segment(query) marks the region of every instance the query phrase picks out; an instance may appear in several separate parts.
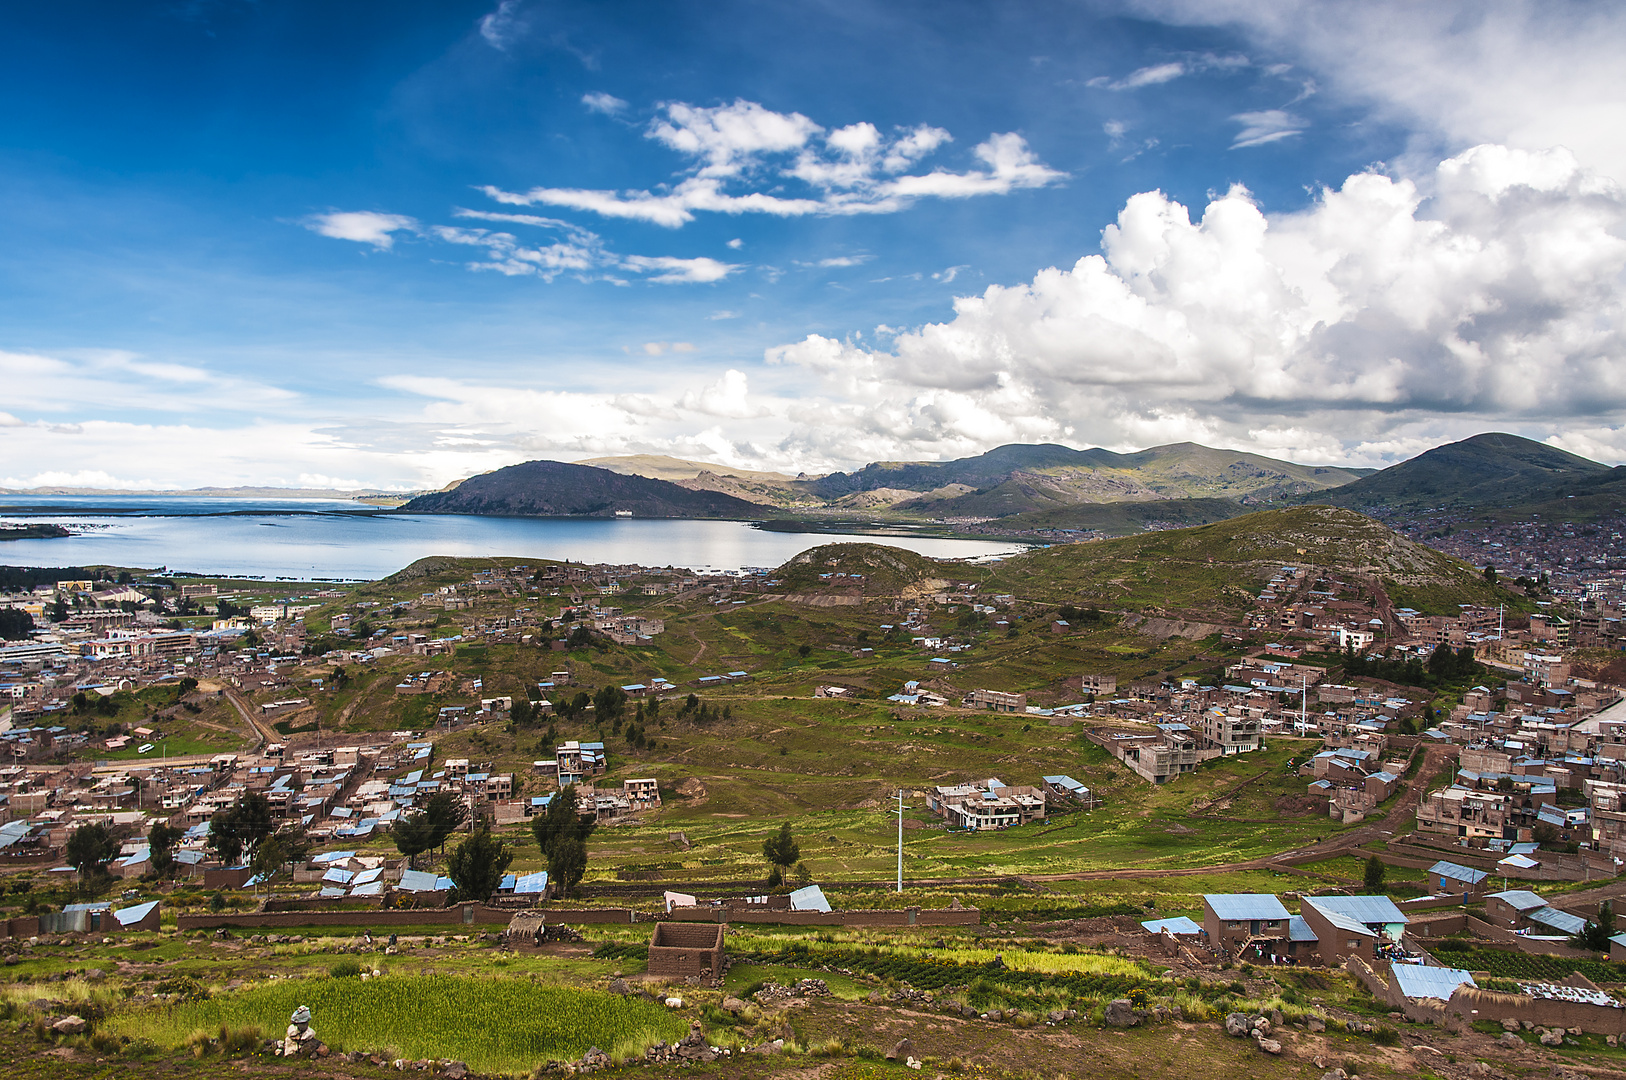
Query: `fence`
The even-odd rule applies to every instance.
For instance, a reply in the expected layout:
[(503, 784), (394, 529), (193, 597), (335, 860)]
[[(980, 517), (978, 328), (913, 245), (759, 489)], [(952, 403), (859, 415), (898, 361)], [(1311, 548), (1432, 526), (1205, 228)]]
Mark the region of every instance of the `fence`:
[(975, 908), (952, 908), (929, 910), (910, 908), (899, 910), (799, 911), (747, 910), (722, 906), (686, 906), (673, 908), (669, 918), (674, 922), (701, 922), (816, 926), (960, 926), (981, 924), (980, 911)]
[[(269, 928), (320, 927), (336, 926), (375, 927), (445, 925), (481, 926), (507, 926), (515, 914), (513, 909), (494, 908), (484, 904), (467, 903), (448, 908), (426, 909), (332, 911), (328, 910), (265, 911), (229, 914), (183, 915), (176, 920), (180, 930), (207, 929), (220, 927)], [(545, 918), (548, 923), (586, 924), (591, 923), (634, 923), (639, 913), (625, 908), (547, 910)]]

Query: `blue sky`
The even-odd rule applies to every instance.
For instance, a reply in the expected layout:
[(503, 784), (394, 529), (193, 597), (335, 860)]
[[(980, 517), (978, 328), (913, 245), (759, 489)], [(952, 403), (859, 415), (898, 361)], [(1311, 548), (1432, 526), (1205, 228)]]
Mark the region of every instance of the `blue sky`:
[(7, 11), (0, 50), (0, 484), (426, 486), (523, 459), (651, 452), (791, 471), (974, 453), (1011, 440), (1130, 448), (1186, 439), (1314, 461), (1382, 464), (1481, 429), (1511, 429), (1613, 462), (1626, 458), (1621, 302), (1623, 252), (1621, 17), (1578, 5), (1194, 4), (871, 4), (217, 3), (200, 1)]

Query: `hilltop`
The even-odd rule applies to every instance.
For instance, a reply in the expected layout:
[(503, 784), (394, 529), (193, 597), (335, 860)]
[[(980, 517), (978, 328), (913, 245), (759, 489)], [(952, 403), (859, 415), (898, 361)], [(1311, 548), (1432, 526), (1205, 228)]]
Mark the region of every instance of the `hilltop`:
[(1548, 445), (1505, 433), (1485, 433), (1431, 450), (1333, 491), (1298, 500), (1371, 511), (1412, 512), (1433, 509), (1493, 509), (1545, 503), (1582, 491), (1589, 484), (1605, 484), (1620, 478), (1607, 466)]
[(903, 548), (865, 543), (834, 543), (813, 548), (799, 554), (775, 570), (773, 575), (787, 591), (840, 590), (868, 596), (896, 596), (916, 594), (923, 588), (940, 588), (948, 574), (948, 565)]
[(1004, 589), (1059, 601), (1085, 602), (1115, 609), (1184, 614), (1223, 620), (1234, 619), (1253, 605), (1258, 586), (1285, 564), (1311, 565), (1319, 572), (1372, 583), (1395, 603), (1453, 612), (1457, 603), (1495, 603), (1507, 597), (1469, 566), (1401, 536), (1375, 520), (1349, 510), (1324, 505), (1258, 512), (1199, 527), (1148, 533), (1106, 541), (1049, 548), (1013, 558), (997, 569), (994, 582)]
[(753, 519), (764, 516), (762, 506), (716, 492), (691, 490), (663, 480), (616, 473), (604, 469), (552, 461), (532, 461), (469, 478), (454, 489), (421, 496), (403, 506), (404, 512), (520, 516), (585, 516), (608, 517), (625, 510), (636, 517)]

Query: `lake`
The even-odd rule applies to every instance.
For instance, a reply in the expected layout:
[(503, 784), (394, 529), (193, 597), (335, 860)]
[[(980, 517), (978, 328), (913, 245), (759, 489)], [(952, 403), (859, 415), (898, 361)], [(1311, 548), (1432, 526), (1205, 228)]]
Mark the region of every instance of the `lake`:
[(848, 539), (900, 547), (936, 558), (965, 558), (1014, 553), (1025, 547), (1007, 542), (927, 537), (882, 537), (765, 531), (740, 522), (657, 519), (518, 518), (377, 513), (348, 500), (199, 498), (175, 496), (58, 496), (0, 495), (0, 521), (57, 522), (75, 531), (71, 537), (0, 542), (0, 564), (35, 566), (112, 565), (204, 574), (291, 579), (379, 579), (425, 556), (501, 556), (721, 570), (778, 566), (804, 549)]

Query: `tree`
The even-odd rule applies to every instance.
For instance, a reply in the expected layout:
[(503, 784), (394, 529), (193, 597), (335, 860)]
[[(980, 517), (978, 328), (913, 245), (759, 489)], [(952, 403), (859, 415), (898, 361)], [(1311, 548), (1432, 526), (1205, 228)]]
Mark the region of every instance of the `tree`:
[(805, 658), (809, 656), (812, 650), (811, 645), (805, 643), (798, 646), (797, 651), (798, 656)]
[(431, 849), (434, 845), (433, 840), (433, 827), (427, 815), (421, 812), (398, 818), (393, 827), (392, 832), (398, 851), (407, 858), (409, 868), (413, 868), (416, 855)]
[(572, 835), (563, 838), (556, 842), (548, 858), (549, 883), (569, 895), (574, 895), (585, 872), (588, 861), (587, 847), (580, 837)]
[(68, 863), (78, 871), (82, 881), (95, 876), (119, 853), (119, 845), (105, 825), (96, 823), (82, 826), (75, 830), (67, 842), (66, 855)]
[(1608, 953), (1610, 945), (1610, 939), (1614, 934), (1614, 917), (1611, 901), (1604, 901), (1600, 907), (1597, 921), (1588, 921), (1580, 932), (1571, 938), (1571, 943), (1578, 947), (1594, 952)]
[(210, 820), (210, 830), (204, 845), (228, 865), (236, 865), (245, 852), (252, 853), (275, 829), (269, 800), (261, 792), (247, 792), (231, 806), (216, 813)]
[(1366, 860), (1364, 875), (1364, 886), (1368, 893), (1376, 894), (1383, 890), (1386, 874), (1386, 867), (1378, 855), (1374, 854)]
[(593, 699), (596, 717), (600, 721), (609, 721), (619, 723), (625, 711), (628, 696), (618, 685), (610, 684), (598, 690)]
[(762, 850), (765, 857), (773, 869), (770, 875), (770, 884), (778, 884), (773, 880), (776, 875), (782, 882), (784, 871), (795, 865), (800, 859), (800, 850), (799, 845), (792, 835), (789, 821), (784, 821), (778, 832), (765, 839)]
[(274, 835), (265, 839), (255, 847), (249, 863), (251, 874), (267, 882), (290, 860), (287, 848), (281, 836)]
[(575, 785), (568, 785), (551, 799), (544, 813), (533, 819), (532, 831), (545, 858), (551, 859), (556, 846), (570, 838), (584, 842), (594, 829), (593, 823), (583, 821), (577, 809)]
[(35, 628), (32, 614), (20, 608), (0, 608), (0, 640), (26, 640)]
[(497, 891), (503, 876), (513, 859), (513, 853), (503, 841), (493, 836), (489, 829), (482, 827), (454, 849), (448, 861), (447, 874), (453, 882), (458, 900), (486, 901)]
[(447, 839), (467, 822), (469, 817), (469, 806), (453, 793), (442, 791), (434, 794), (426, 803), (423, 812), (430, 826), (431, 847), (443, 847)]
[(148, 833), (149, 857), (154, 871), (161, 875), (167, 874), (175, 864), (174, 850), (184, 834), (182, 830), (173, 828), (163, 821), (157, 821)]
[(1487, 564), (1483, 571), (1483, 577), (1486, 582), (1493, 585), (1497, 583), (1498, 577), (1497, 569), (1494, 564)]

